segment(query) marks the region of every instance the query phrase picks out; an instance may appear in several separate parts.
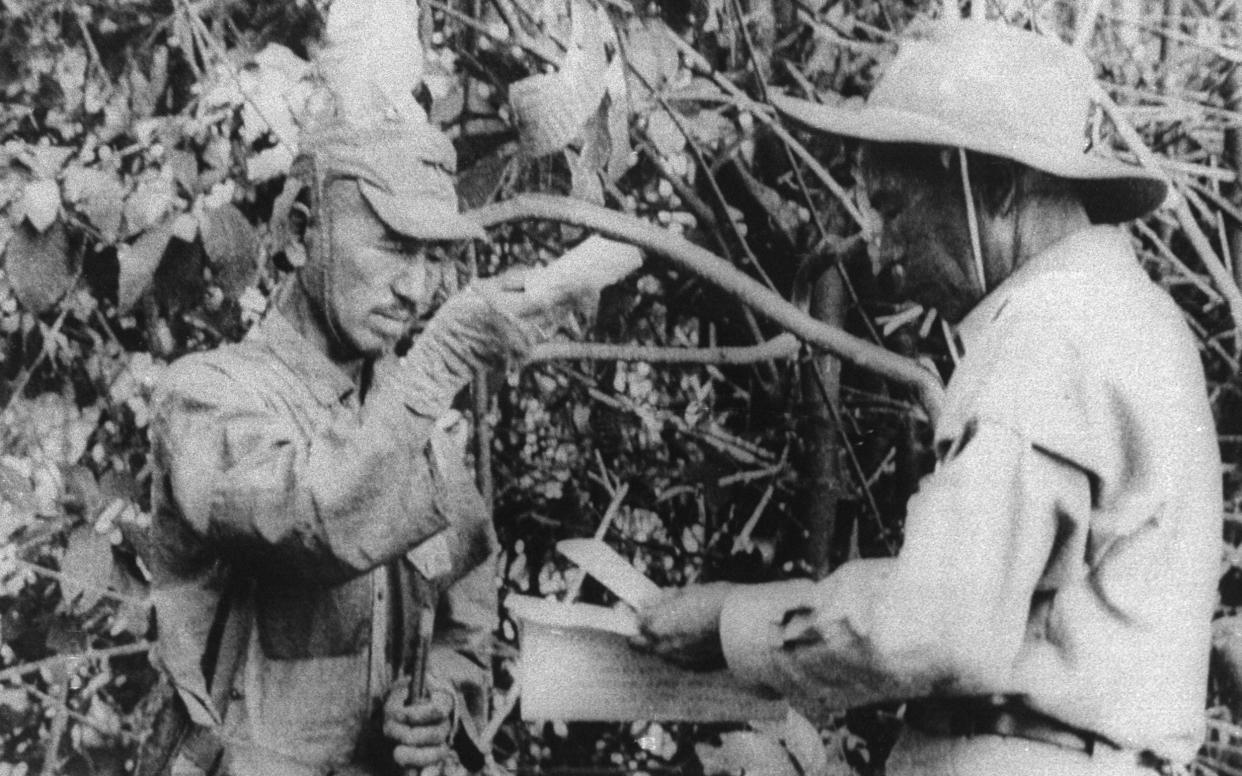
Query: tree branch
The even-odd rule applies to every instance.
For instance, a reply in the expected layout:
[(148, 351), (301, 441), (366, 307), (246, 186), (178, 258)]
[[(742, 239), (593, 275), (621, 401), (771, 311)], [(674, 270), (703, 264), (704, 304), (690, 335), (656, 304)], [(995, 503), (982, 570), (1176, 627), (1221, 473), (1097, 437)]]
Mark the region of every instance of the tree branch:
[(840, 329), (816, 320), (713, 253), (666, 230), (635, 217), (578, 200), (550, 195), (524, 194), (507, 201), (480, 208), (468, 214), (485, 227), (518, 220), (537, 219), (558, 221), (591, 228), (611, 238), (627, 241), (663, 256), (706, 280), (808, 343), (824, 349), (857, 366), (913, 388), (917, 391), (922, 404), (933, 424), (938, 417), (943, 398), (943, 387), (938, 376), (914, 361), (857, 338)]
[(791, 358), (797, 355), (801, 344), (792, 334), (784, 333), (761, 344), (750, 346), (697, 348), (567, 342), (549, 342), (536, 345), (526, 363), (534, 363), (558, 360), (637, 361), (653, 363), (670, 363), (740, 365)]

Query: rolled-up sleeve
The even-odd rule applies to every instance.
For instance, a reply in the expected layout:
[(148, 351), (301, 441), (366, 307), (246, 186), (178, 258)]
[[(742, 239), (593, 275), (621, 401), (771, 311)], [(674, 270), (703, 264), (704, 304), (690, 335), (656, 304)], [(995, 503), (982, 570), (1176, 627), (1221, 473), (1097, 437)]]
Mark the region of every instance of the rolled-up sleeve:
[(208, 361), (191, 357), (171, 367), (156, 394), (152, 429), (157, 465), (165, 480), (161, 485), (174, 501), (186, 525), (206, 546), (241, 554), (255, 570), (320, 584), (333, 584), (368, 571), (442, 530), (448, 523), (437, 509), (425, 449), (433, 422), (410, 411), (396, 391), (375, 391), (360, 409), (340, 407), (323, 427), (307, 432), (247, 384)]

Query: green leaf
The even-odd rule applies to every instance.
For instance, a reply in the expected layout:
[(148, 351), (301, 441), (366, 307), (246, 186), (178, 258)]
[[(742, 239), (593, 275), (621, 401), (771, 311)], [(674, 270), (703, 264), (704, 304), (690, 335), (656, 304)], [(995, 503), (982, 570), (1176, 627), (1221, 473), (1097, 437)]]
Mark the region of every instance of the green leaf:
[(155, 177), (141, 181), (131, 195), (124, 202), (124, 213), (126, 228), (130, 234), (138, 233), (151, 227), (160, 222), (171, 207), (174, 196), (170, 180), (160, 177)]
[(666, 110), (656, 110), (649, 116), (647, 128), (648, 137), (662, 155), (669, 157), (680, 152), (685, 148), (686, 140), (677, 124)]
[(252, 284), (258, 270), (259, 240), (254, 228), (233, 204), (225, 204), (219, 207), (204, 210), (200, 218), (200, 231), (207, 256), (215, 272), (216, 281), (228, 296), (236, 298), (247, 286)]
[(64, 182), (64, 193), (67, 200), (79, 206), (82, 212), (108, 242), (115, 241), (120, 229), (123, 211), (124, 186), (115, 174), (75, 165), (66, 171)]
[(789, 754), (799, 766), (800, 772), (806, 776), (827, 776), (831, 770), (826, 749), (818, 730), (802, 715), (789, 708), (786, 718), (781, 721), (751, 723), (758, 731), (779, 739)]
[(18, 471), (7, 463), (0, 461), (0, 498), (9, 503), (34, 509), (34, 490), (28, 476)]
[(165, 152), (163, 167), (171, 172), (173, 178), (186, 192), (193, 194), (197, 192), (198, 176), (198, 163), (194, 154), (188, 151), (177, 149)]
[(15, 294), (25, 309), (37, 315), (52, 309), (72, 286), (77, 275), (76, 258), (70, 254), (66, 231), (61, 222), (57, 221), (41, 233), (24, 224), (16, 229), (5, 250), (5, 269)]
[(163, 257), (171, 237), (171, 225), (166, 221), (142, 234), (133, 244), (118, 245), (117, 256), (119, 266), (118, 289), (118, 305), (121, 310), (129, 310), (150, 286), (155, 273)]
[(654, 101), (652, 91), (660, 92), (666, 84), (680, 69), (680, 55), (672, 43), (666, 38), (658, 24), (646, 24), (632, 21), (626, 36), (627, 43), (625, 53), (626, 59), (634, 71), (628, 75), (627, 91), (631, 100), (631, 107), (637, 112), (641, 112)]
[(68, 545), (61, 561), (61, 588), (65, 601), (72, 602), (76, 599), (78, 607), (83, 611), (91, 608), (102, 596), (107, 589), (113, 572), (113, 559), (111, 543), (108, 535), (98, 532), (88, 525), (77, 527), (68, 537)]
[(193, 242), (197, 236), (199, 227), (197, 218), (191, 213), (181, 213), (175, 217), (172, 223), (172, 235), (179, 240), (189, 243)]
[(750, 731), (737, 731), (721, 734), (721, 746), (717, 747), (704, 743), (695, 744), (695, 750), (703, 766), (703, 770), (706, 775), (743, 773), (747, 776), (799, 776), (786, 751), (774, 737)]
[(57, 218), (59, 214), (61, 205), (60, 189), (56, 181), (48, 179), (33, 180), (26, 185), (23, 195), (21, 210), (24, 216), (35, 229), (40, 232), (46, 231)]

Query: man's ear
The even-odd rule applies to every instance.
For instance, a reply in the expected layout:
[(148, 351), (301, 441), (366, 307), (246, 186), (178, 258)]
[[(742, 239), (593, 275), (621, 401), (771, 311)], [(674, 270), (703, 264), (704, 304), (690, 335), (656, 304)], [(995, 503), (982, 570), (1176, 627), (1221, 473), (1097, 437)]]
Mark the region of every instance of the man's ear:
[(291, 175), (286, 178), (284, 187), (274, 203), (271, 219), (273, 238), (273, 255), (281, 263), (293, 270), (306, 264), (307, 254), (305, 236), (308, 230), (312, 213), (306, 202), (309, 196), (309, 185), (297, 175)]
[(1011, 214), (1017, 206), (1022, 181), (1023, 169), (1018, 165), (1007, 160), (993, 159), (977, 162), (976, 157), (972, 160), (972, 182), (978, 194), (983, 211), (990, 217), (1003, 217)]
[(998, 176), (998, 189), (996, 193), (998, 197), (994, 212), (999, 215), (1010, 215), (1016, 210), (1018, 203), (1019, 190), (1023, 172), (1018, 166), (1011, 162), (1007, 162), (1001, 167), (1001, 172)]

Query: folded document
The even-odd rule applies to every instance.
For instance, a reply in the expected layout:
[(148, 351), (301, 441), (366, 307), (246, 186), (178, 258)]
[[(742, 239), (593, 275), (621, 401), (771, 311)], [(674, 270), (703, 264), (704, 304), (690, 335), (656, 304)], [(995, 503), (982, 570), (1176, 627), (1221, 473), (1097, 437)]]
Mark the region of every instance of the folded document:
[[(697, 672), (680, 668), (657, 657), (634, 650), (627, 640), (638, 633), (636, 611), (623, 603), (614, 608), (511, 595), (506, 600), (509, 611), (519, 623), (521, 646), (522, 718), (606, 721), (650, 720), (709, 722), (727, 722), (785, 718), (786, 703), (763, 696), (737, 682), (727, 671)], [(557, 544), (559, 550), (630, 605), (638, 606), (658, 595), (661, 589), (600, 540), (571, 540)]]

